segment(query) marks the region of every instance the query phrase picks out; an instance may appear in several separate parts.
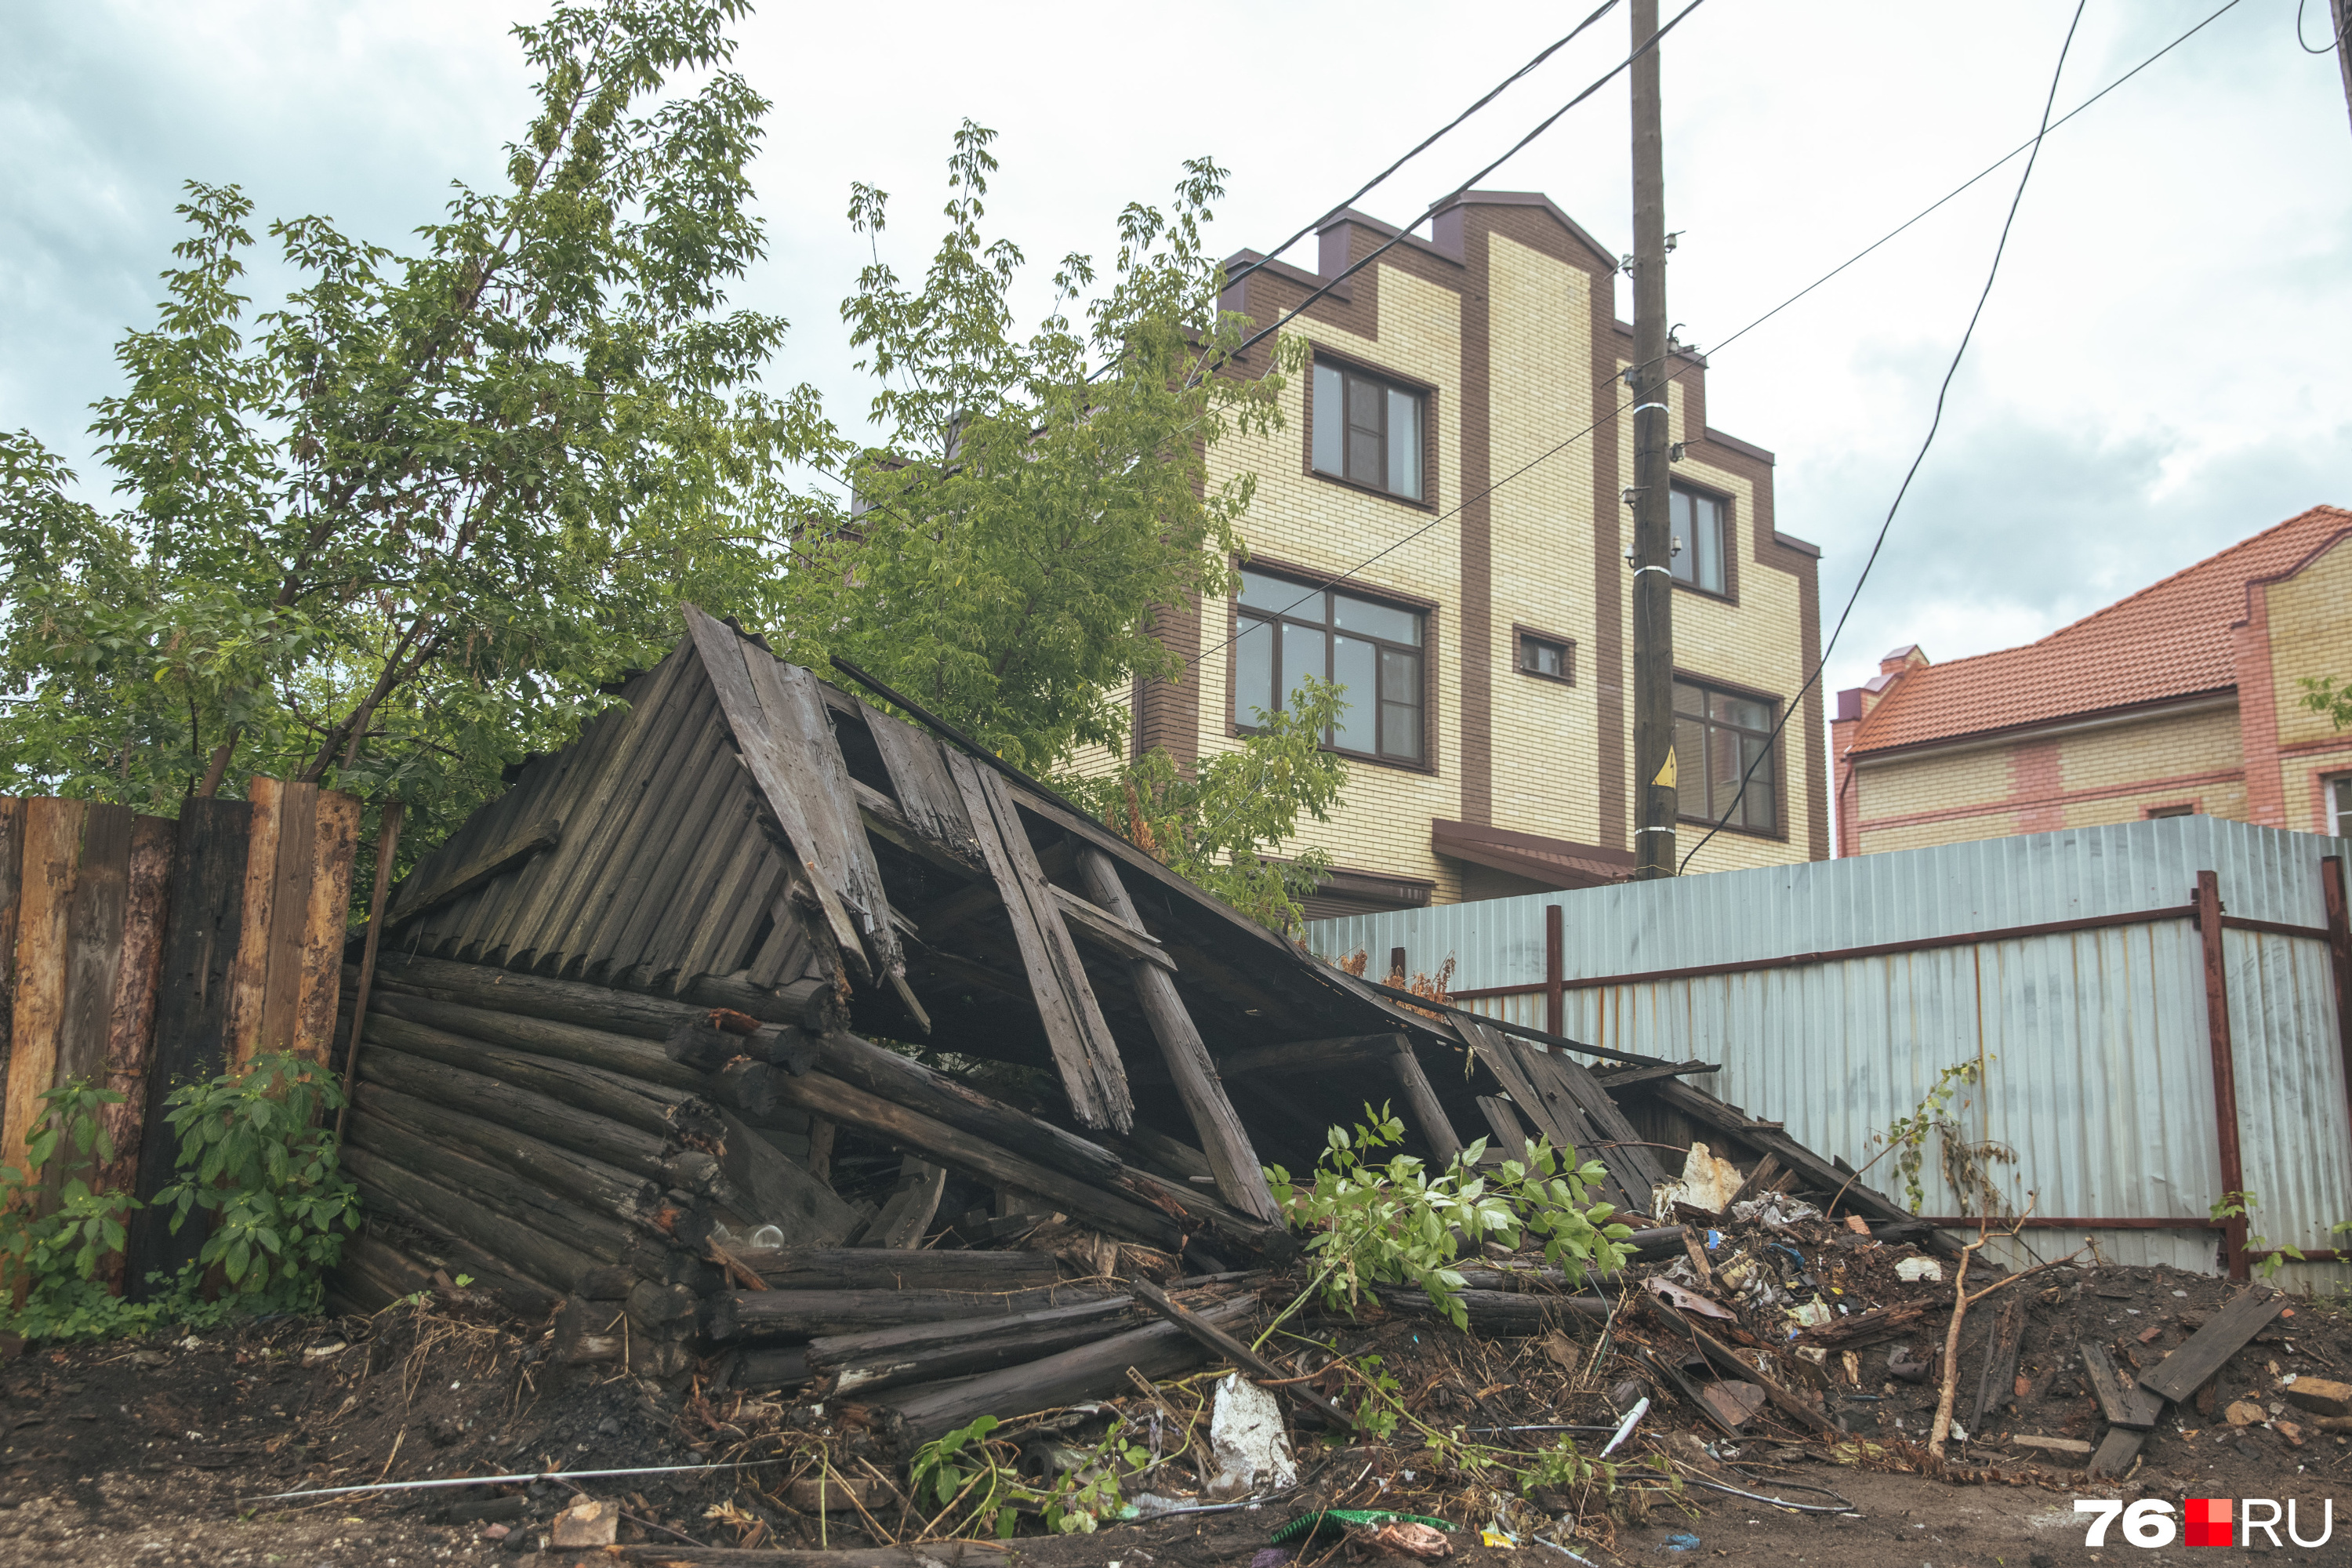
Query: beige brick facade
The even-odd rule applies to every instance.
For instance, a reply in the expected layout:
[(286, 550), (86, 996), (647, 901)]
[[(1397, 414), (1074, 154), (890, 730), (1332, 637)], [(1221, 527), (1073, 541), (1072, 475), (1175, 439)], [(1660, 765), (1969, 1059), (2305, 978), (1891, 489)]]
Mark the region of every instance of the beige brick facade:
[[(1423, 496), (1409, 500), (1313, 471), (1311, 372), (1284, 392), (1285, 429), (1214, 448), (1210, 482), (1254, 472), (1258, 489), (1243, 529), (1253, 564), (1310, 587), (1345, 574), (1343, 587), (1424, 615), (1424, 758), (1416, 765), (1352, 756), (1343, 810), (1301, 837), (1347, 871), (1412, 883), (1434, 902), (1606, 880), (1630, 865), (1629, 574), (1622, 556), (1631, 520), (1618, 495), (1633, 470), (1630, 422), (1617, 417), (1631, 334), (1613, 317), (1613, 258), (1542, 197), (1475, 193), (1438, 219), (1435, 241), (1402, 240), (1284, 327), (1318, 357), (1422, 393), (1426, 415)], [(1675, 477), (1727, 502), (1727, 594), (1675, 594), (1677, 668), (1784, 702), (1802, 686), (1818, 642), (1816, 551), (1773, 530), (1770, 455), (1706, 427), (1703, 363), (1682, 355), (1672, 388), (1672, 439), (1688, 445)], [(1138, 743), (1165, 745), (1183, 763), (1241, 743), (1231, 721), (1234, 605), (1218, 603), (1161, 621), (1171, 646), (1198, 656), (1188, 683), (1142, 691)], [(1778, 833), (1725, 832), (1700, 853), (1695, 870), (1824, 857), (1828, 843), (1819, 695), (1803, 702), (1781, 744)], [(1346, 212), (1323, 229), (1318, 273), (1271, 262), (1229, 290), (1225, 305), (1265, 325), (1393, 237), (1394, 230)], [(1518, 670), (1521, 629), (1572, 644), (1572, 680), (1544, 679)], [(1457, 853), (1465, 835), (1485, 847)]]
[[(2216, 674), (2189, 677), (2139, 704), (2114, 701), (2133, 692), (2070, 668), (2085, 659), (2116, 665), (2118, 638), (2102, 636), (2097, 616), (2029, 648), (1987, 657), (2000, 684), (2078, 682), (2087, 694), (2075, 707), (1997, 734), (1937, 734), (1916, 699), (1904, 715), (1906, 744), (1873, 746), (1872, 713), (1933, 667), (1917, 649), (1896, 650), (1870, 686), (1843, 693), (1832, 742), (1838, 758), (1839, 853), (1854, 854), (2110, 823), (2186, 811), (2305, 831), (2330, 832), (2329, 783), (2352, 773), (2352, 739), (2303, 702), (2302, 677), (2352, 674), (2352, 516), (2321, 508), (2101, 614), (2136, 615), (2153, 621), (2150, 648), (2162, 649), (2168, 616), (2181, 646), (2216, 649)], [(1936, 694), (1957, 711), (1991, 698), (1982, 679)]]

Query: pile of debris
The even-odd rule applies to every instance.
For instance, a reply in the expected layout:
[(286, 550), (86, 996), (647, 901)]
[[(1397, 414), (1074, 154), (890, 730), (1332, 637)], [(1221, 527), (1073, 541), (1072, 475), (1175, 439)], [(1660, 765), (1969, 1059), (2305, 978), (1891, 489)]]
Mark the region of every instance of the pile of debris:
[[(1209, 1407), (1196, 1387), (1184, 1414), (1159, 1383), (1213, 1362), (1235, 1366), (1351, 1444), (1421, 1414), (1412, 1388), (1372, 1397), (1423, 1346), (1501, 1348), (1511, 1367), (1467, 1393), (1492, 1434), (1631, 1426), (1646, 1399), (1675, 1398), (1732, 1441), (1765, 1424), (1895, 1463), (1918, 1431), (1882, 1420), (1895, 1382), (1862, 1362), (1896, 1339), (1931, 1358), (1962, 1254), (1832, 1162), (1691, 1083), (1715, 1068), (1605, 1051), (1369, 984), (1280, 941), (887, 689), (843, 667), (929, 730), (893, 718), (693, 611), (690, 637), (566, 751), (523, 763), (503, 795), (420, 864), (352, 957), (344, 1015), (356, 1087), (345, 1158), (372, 1216), (331, 1284), (334, 1306), (368, 1312), (418, 1293), (551, 1321), (551, 1361), (628, 1374), (751, 1447), (780, 1433), (834, 1466), (890, 1473), (976, 1421), (1081, 1409), (1081, 1426), (1133, 1419), (1171, 1443), (1161, 1485), (1206, 1497), (1230, 1467), (1189, 1436)], [(1487, 1257), (1468, 1271), (1466, 1341), (1413, 1288), (1382, 1291), (1349, 1316), (1302, 1309), (1274, 1352), (1253, 1350), (1269, 1319), (1312, 1291), (1263, 1167), (1311, 1168), (1331, 1128), (1392, 1097), (1407, 1112), (1406, 1151), (1442, 1165), (1477, 1136), (1515, 1153), (1537, 1135), (1603, 1163), (1603, 1198), (1646, 1223), (1623, 1274), (1571, 1283), (1534, 1257)], [(1958, 1418), (1974, 1433), (2016, 1374), (1987, 1365)], [(1352, 1488), (1412, 1489), (1369, 1460)]]

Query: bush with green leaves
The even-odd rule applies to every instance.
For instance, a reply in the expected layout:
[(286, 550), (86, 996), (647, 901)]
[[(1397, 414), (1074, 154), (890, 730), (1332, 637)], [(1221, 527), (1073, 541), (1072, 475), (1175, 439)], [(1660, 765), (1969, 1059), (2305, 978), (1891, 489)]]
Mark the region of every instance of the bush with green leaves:
[(910, 1485), (917, 1504), (959, 1514), (950, 1534), (970, 1529), (991, 1529), (1000, 1538), (1010, 1538), (1022, 1513), (1035, 1513), (1055, 1533), (1092, 1533), (1103, 1521), (1119, 1518), (1125, 1507), (1121, 1483), (1152, 1466), (1155, 1458), (1147, 1448), (1134, 1442), (1124, 1417), (1114, 1417), (1108, 1430), (1085, 1453), (1039, 1484), (1020, 1474), (1016, 1445), (992, 1436), (1000, 1423), (995, 1416), (983, 1416), (920, 1447), (910, 1466)]
[(1454, 1263), (1464, 1246), (1475, 1250), (1490, 1239), (1514, 1249), (1538, 1240), (1549, 1262), (1563, 1269), (1571, 1282), (1622, 1267), (1631, 1227), (1614, 1219), (1614, 1205), (1591, 1197), (1607, 1173), (1598, 1161), (1577, 1162), (1573, 1149), (1556, 1150), (1543, 1139), (1529, 1139), (1518, 1159), (1507, 1159), (1488, 1173), (1475, 1168), (1487, 1145), (1479, 1139), (1433, 1176), (1421, 1159), (1400, 1152), (1379, 1155), (1402, 1144), (1403, 1126), (1385, 1104), (1377, 1110), (1366, 1105), (1367, 1121), (1350, 1131), (1333, 1126), (1310, 1186), (1300, 1187), (1282, 1166), (1266, 1167), (1270, 1191), (1293, 1227), (1313, 1233), (1305, 1249), (1322, 1268), (1314, 1285), (1333, 1308), (1352, 1310), (1370, 1284), (1414, 1282), (1458, 1329), (1468, 1325), (1460, 1295), (1466, 1282)]
[(229, 1287), (257, 1310), (315, 1310), (320, 1295), (320, 1276), (338, 1260), (343, 1236), (357, 1227), (359, 1205), (355, 1186), (341, 1173), (338, 1147), (327, 1122), (344, 1102), (341, 1089), (324, 1067), (298, 1056), (278, 1054), (257, 1057), (247, 1070), (185, 1086), (169, 1096), (167, 1120), (178, 1140), (177, 1181), (156, 1195), (157, 1207), (172, 1207), (174, 1234), (196, 1207), (211, 1211), (214, 1218), (197, 1261), (206, 1269), (217, 1263)]
[(100, 1107), (123, 1100), (122, 1094), (76, 1079), (51, 1089), (40, 1097), (42, 1110), (29, 1136), (25, 1167), (0, 1166), (0, 1254), (8, 1281), (24, 1287), (24, 1301), (11, 1310), (0, 1296), (0, 1321), (26, 1339), (67, 1340), (101, 1337), (147, 1325), (151, 1314), (111, 1295), (103, 1276), (105, 1259), (123, 1247), (126, 1217), (140, 1205), (127, 1191), (96, 1191), (95, 1181), (116, 1153), (100, 1117)]

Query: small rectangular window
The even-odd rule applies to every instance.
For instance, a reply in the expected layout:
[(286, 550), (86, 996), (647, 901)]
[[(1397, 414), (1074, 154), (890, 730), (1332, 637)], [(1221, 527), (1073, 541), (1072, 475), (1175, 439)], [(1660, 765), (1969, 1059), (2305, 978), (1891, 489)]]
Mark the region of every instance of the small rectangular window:
[(1678, 778), (1678, 812), (1684, 817), (1715, 822), (1728, 817), (1727, 826), (1769, 833), (1780, 829), (1779, 783), (1771, 731), (1777, 714), (1777, 703), (1677, 680), (1674, 683), (1675, 747)]
[(1671, 491), (1671, 529), (1679, 548), (1672, 559), (1671, 574), (1676, 580), (1714, 594), (1727, 594), (1725, 505), (1720, 500), (1677, 487)]
[(2193, 804), (2175, 804), (2146, 808), (2145, 816), (2148, 819), (2191, 816), (2196, 814)]
[(1333, 750), (1414, 763), (1423, 759), (1423, 614), (1333, 590), (1316, 589), (1245, 569), (1237, 598), (1234, 671), (1233, 721), (1237, 730), (1256, 728), (1261, 715), (1281, 711), (1303, 678), (1312, 676), (1341, 687), (1346, 706), (1323, 740)]
[(1413, 500), (1423, 500), (1423, 399), (1421, 394), (1325, 361), (1314, 365), (1311, 462), (1315, 470)]
[(2330, 836), (2340, 837), (2352, 837), (2352, 774), (2329, 780), (2326, 788)]
[(1522, 631), (1517, 634), (1518, 655), (1517, 666), (1521, 672), (1545, 679), (1573, 683), (1573, 643), (1568, 639), (1550, 637), (1533, 632)]

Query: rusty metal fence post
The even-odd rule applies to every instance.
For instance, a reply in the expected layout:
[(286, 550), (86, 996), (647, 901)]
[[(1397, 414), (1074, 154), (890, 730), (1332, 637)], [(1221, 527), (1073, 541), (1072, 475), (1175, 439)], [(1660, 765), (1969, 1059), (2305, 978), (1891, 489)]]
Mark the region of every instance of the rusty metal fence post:
[[(2199, 871), (2193, 897), (2200, 936), (2221, 1182), (2224, 1194), (2243, 1194), (2244, 1187), (2235, 1079), (2233, 1042), (2229, 1016), (2223, 943), (2224, 931), (2216, 871)], [(2229, 1220), (2224, 1231), (2229, 1278), (2239, 1281), (2249, 1278), (2246, 1217), (2242, 1214)]]

